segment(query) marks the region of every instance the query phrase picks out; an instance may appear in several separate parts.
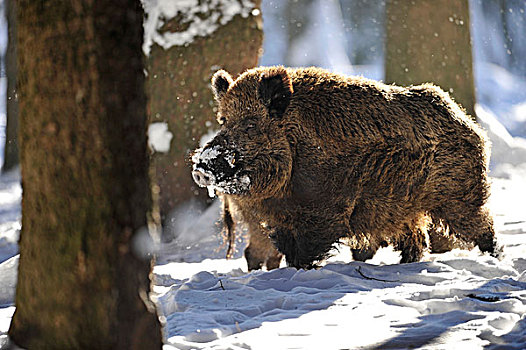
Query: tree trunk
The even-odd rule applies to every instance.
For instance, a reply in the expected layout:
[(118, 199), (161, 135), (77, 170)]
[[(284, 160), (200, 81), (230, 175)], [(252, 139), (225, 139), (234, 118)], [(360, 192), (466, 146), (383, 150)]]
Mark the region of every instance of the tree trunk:
[(468, 113), (474, 116), (474, 107), (475, 101), (470, 31), (469, 8), (469, 0), (449, 1), (446, 5), (443, 1), (429, 0), (410, 1), (406, 0), (388, 0), (386, 4), (386, 66), (385, 79), (387, 83), (395, 83), (401, 85), (419, 84), (425, 82), (431, 82), (442, 87), (445, 91), (449, 91), (452, 97), (464, 107)]
[(99, 349), (137, 349), (162, 348), (159, 320), (148, 298), (150, 261), (138, 258), (138, 251), (132, 250), (132, 241), (146, 225), (146, 215), (150, 206), (143, 59), (141, 47), (143, 36), (142, 22), (143, 11), (139, 0), (47, 1), (24, 0), (18, 2), (18, 72), (22, 184), (23, 188), (19, 270), (16, 297), (16, 309), (9, 332), (12, 341), (25, 348), (66, 349), (90, 348)]
[[(155, 178), (155, 183), (159, 186), (161, 215), (164, 220), (169, 213), (181, 205), (190, 201), (207, 202), (207, 191), (200, 188), (193, 182), (188, 161), (189, 153), (199, 145), (200, 138), (211, 130), (216, 129), (215, 112), (213, 97), (210, 87), (210, 78), (219, 68), (223, 68), (234, 74), (240, 73), (248, 68), (252, 68), (257, 64), (262, 42), (262, 24), (259, 9), (260, 1), (254, 1), (256, 8), (246, 17), (237, 15), (225, 25), (221, 25), (215, 32), (205, 37), (197, 37), (191, 42), (181, 46), (173, 46), (166, 49), (154, 43), (149, 54), (148, 65), (148, 82), (150, 123), (166, 123), (173, 136), (169, 152), (155, 152), (152, 156)], [(185, 23), (177, 17), (166, 22), (159, 32), (177, 32), (186, 29)]]
[(383, 62), (383, 34), (385, 26), (384, 22), (385, 6), (384, 1), (340, 0), (343, 20), (345, 25), (345, 31), (349, 46), (348, 55), (353, 65), (368, 65)]
[(16, 90), (16, 76), (17, 72), (16, 63), (16, 5), (15, 0), (5, 0), (6, 12), (6, 16), (8, 23), (8, 45), (5, 57), (6, 57), (7, 92), (7, 102), (6, 100), (7, 111), (6, 142), (4, 152), (4, 162), (1, 168), (3, 172), (11, 170), (19, 164), (18, 129), (18, 104)]

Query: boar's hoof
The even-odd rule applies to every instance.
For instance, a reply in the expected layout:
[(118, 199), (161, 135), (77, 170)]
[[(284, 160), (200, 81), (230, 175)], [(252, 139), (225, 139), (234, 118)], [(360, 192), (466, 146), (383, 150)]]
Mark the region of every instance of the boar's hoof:
[(257, 254), (253, 254), (253, 250), (251, 246), (250, 245), (245, 249), (244, 253), (248, 268), (249, 271), (261, 269), (264, 263), (264, 260), (260, 257), (257, 256)]
[(377, 250), (372, 247), (367, 247), (369, 248), (357, 249), (351, 249), (352, 256), (354, 261), (358, 261), (365, 262), (365, 261), (373, 258)]

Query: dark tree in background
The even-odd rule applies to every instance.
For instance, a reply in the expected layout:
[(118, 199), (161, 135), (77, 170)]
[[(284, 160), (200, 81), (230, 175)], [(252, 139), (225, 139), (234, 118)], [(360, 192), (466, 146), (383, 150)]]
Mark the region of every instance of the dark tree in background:
[(8, 24), (8, 47), (5, 55), (6, 73), (8, 79), (7, 84), (7, 98), (6, 105), (7, 109), (6, 142), (4, 150), (4, 162), (2, 166), (2, 171), (9, 171), (19, 164), (18, 129), (18, 104), (16, 90), (16, 76), (17, 72), (16, 63), (16, 5), (15, 0), (4, 0), (5, 11)]
[[(213, 96), (210, 87), (210, 77), (221, 67), (235, 74), (257, 65), (262, 43), (262, 24), (259, 1), (253, 1), (256, 10), (246, 17), (238, 15), (224, 25), (220, 25), (215, 32), (205, 37), (196, 37), (191, 43), (166, 49), (154, 43), (147, 62), (148, 71), (149, 113), (151, 123), (164, 122), (168, 124), (168, 129), (173, 135), (169, 152), (165, 153), (155, 152), (152, 157), (154, 182), (159, 186), (160, 207), (163, 218), (179, 206), (190, 201), (205, 203), (207, 197), (206, 190), (198, 188), (192, 180), (190, 168), (187, 162), (189, 152), (197, 147), (201, 136), (207, 133), (208, 129), (216, 127)], [(181, 21), (179, 16), (165, 23), (160, 32), (175, 32), (184, 31), (188, 24)], [(203, 18), (210, 16), (204, 12)]]
[(424, 0), (415, 1), (403, 0), (386, 0), (386, 42), (385, 79), (387, 83), (395, 83), (401, 85), (419, 84), (425, 82), (431, 82), (442, 87), (445, 91), (449, 91), (453, 98), (463, 106), (470, 115), (475, 116), (474, 111), (475, 98), (473, 74), (472, 51), (470, 33), (469, 0), (448, 1)]
[(17, 2), (18, 22), (18, 69), (21, 163), (23, 193), (22, 204), (22, 225), (16, 307), (9, 334), (13, 342), (27, 349), (137, 349), (162, 348), (160, 325), (153, 306), (148, 299), (150, 261), (138, 259), (132, 250), (131, 243), (136, 232), (147, 225), (146, 216), (150, 206), (146, 136), (146, 103), (144, 85), (142, 42), (143, 38), (143, 11), (139, 0), (103, 0), (91, 1), (26, 0)]

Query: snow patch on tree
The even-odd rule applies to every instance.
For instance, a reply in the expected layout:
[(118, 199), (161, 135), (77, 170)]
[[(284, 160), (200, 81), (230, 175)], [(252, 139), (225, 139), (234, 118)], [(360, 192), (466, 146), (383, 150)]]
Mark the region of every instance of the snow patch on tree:
[[(234, 16), (239, 15), (246, 17), (251, 14), (255, 6), (250, 0), (214, 0), (203, 2), (196, 0), (142, 0), (145, 13), (143, 50), (146, 55), (149, 55), (151, 47), (154, 42), (165, 49), (175, 46), (189, 45), (196, 37), (204, 37), (209, 35), (216, 31), (219, 27), (226, 24), (234, 18)], [(176, 31), (164, 27), (172, 19), (176, 20), (178, 24)]]
[(165, 153), (169, 152), (170, 148), (170, 143), (174, 135), (168, 130), (168, 124), (165, 122), (157, 122), (149, 125), (148, 132), (148, 144), (153, 152), (160, 152)]

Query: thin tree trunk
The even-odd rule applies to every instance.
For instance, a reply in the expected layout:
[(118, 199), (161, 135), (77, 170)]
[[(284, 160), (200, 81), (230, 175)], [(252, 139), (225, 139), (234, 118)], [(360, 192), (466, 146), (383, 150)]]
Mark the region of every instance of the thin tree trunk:
[(146, 215), (150, 205), (146, 140), (146, 119), (142, 49), (142, 8), (139, 0), (47, 1), (24, 0), (18, 2), (18, 71), (22, 184), (23, 188), (19, 270), (16, 297), (16, 309), (9, 332), (10, 339), (23, 348), (60, 349), (90, 348), (97, 349), (137, 349), (162, 348), (160, 326), (153, 307), (148, 300), (150, 261), (139, 259), (132, 247), (132, 240), (146, 225)]
[(8, 47), (6, 53), (6, 61), (7, 89), (7, 102), (6, 100), (7, 111), (6, 142), (4, 152), (4, 162), (1, 168), (3, 172), (11, 170), (19, 164), (18, 129), (18, 104), (16, 90), (16, 76), (17, 72), (16, 63), (16, 4), (14, 0), (5, 0), (6, 12), (6, 16), (8, 23)]
[[(213, 95), (210, 89), (210, 78), (217, 69), (223, 68), (234, 74), (240, 73), (246, 69), (256, 66), (262, 45), (262, 25), (260, 12), (256, 10), (245, 18), (237, 14), (229, 23), (219, 27), (215, 32), (205, 37), (197, 37), (190, 44), (165, 49), (154, 43), (148, 58), (148, 70), (149, 112), (151, 123), (165, 122), (173, 136), (169, 152), (155, 152), (152, 156), (152, 163), (154, 167), (155, 181), (159, 186), (160, 208), (163, 219), (173, 210), (184, 203), (195, 201), (203, 203), (207, 200), (207, 192), (193, 183), (188, 162), (189, 152), (197, 147), (202, 136), (212, 129), (217, 129), (215, 118)], [(175, 32), (185, 28), (185, 23), (179, 23), (178, 17), (166, 22), (161, 31)], [(260, 1), (252, 1), (258, 10)]]
[(468, 0), (449, 1), (423, 0), (414, 1), (404, 0), (388, 0), (386, 4), (386, 65), (385, 78), (386, 82), (402, 85), (419, 84), (425, 82), (431, 82), (440, 86), (447, 91), (473, 116), (475, 100), (472, 59), (472, 51), (470, 33), (469, 6)]

